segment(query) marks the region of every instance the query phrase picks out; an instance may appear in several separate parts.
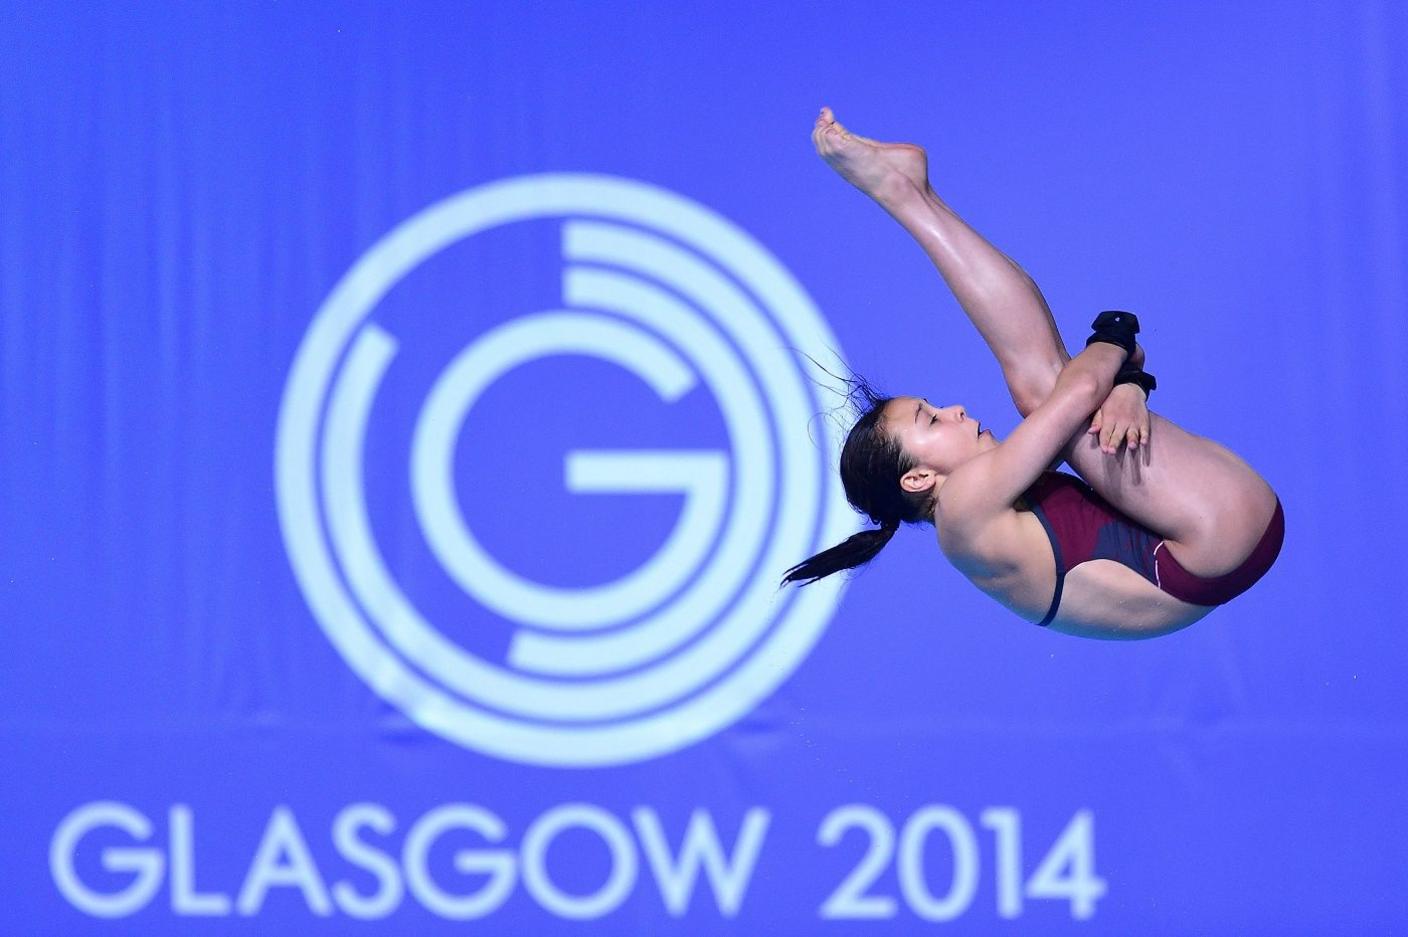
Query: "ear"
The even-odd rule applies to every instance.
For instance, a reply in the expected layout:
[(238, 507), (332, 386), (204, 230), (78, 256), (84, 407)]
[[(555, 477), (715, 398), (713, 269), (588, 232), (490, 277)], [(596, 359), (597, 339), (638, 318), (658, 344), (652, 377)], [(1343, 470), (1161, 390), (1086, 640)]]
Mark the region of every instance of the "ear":
[(942, 476), (931, 470), (916, 467), (905, 473), (900, 480), (901, 488), (907, 492), (915, 493), (929, 490), (942, 481)]

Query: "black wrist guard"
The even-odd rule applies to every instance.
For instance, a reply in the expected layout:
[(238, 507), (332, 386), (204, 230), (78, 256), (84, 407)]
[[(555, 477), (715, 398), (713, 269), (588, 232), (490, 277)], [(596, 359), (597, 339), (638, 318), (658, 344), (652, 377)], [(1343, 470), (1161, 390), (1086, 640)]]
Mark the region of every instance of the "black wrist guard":
[(1139, 368), (1135, 368), (1126, 364), (1118, 373), (1113, 382), (1115, 386), (1126, 383), (1132, 383), (1137, 385), (1144, 391), (1146, 400), (1157, 385), (1155, 377)]
[(1135, 347), (1135, 335), (1140, 331), (1137, 317), (1131, 312), (1111, 310), (1100, 313), (1092, 324), (1093, 333), (1086, 343), (1087, 347), (1094, 342), (1107, 342), (1124, 348), (1128, 355), (1133, 355)]

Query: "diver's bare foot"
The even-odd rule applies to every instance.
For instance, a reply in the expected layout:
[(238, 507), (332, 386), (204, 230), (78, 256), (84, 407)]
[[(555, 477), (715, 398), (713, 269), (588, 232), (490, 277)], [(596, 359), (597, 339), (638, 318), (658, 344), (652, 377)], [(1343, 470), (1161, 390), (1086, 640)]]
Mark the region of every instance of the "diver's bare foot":
[(818, 154), (844, 178), (883, 205), (928, 190), (927, 159), (925, 151), (919, 146), (903, 143), (882, 143), (852, 134), (836, 121), (830, 107), (823, 107), (814, 127), (812, 139)]

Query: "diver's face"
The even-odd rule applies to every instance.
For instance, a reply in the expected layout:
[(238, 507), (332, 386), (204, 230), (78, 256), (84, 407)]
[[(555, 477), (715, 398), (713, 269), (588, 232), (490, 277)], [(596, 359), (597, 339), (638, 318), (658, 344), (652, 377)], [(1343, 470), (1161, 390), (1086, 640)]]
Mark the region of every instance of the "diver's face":
[(888, 403), (885, 412), (886, 431), (899, 440), (904, 451), (914, 460), (916, 467), (946, 476), (963, 463), (996, 445), (996, 438), (976, 420), (970, 417), (962, 405), (935, 407), (922, 397), (899, 397)]

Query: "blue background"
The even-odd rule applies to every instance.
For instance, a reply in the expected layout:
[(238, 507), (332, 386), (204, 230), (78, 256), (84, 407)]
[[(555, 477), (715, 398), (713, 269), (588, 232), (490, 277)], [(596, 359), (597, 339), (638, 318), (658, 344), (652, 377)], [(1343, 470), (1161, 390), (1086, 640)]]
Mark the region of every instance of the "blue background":
[[(1408, 271), (1408, 7), (1370, 3), (789, 5), (543, 4), (9, 6), (0, 22), (0, 681), (0, 933), (346, 933), (346, 918), (316, 919), (294, 889), (274, 889), (257, 921), (173, 917), (166, 891), (127, 921), (99, 922), (67, 905), (48, 874), (49, 837), (70, 809), (96, 799), (131, 803), (164, 832), (170, 803), (195, 811), (199, 888), (235, 894), (274, 805), (292, 807), (328, 882), (349, 873), (327, 839), (333, 814), (355, 800), (387, 804), (403, 828), (438, 803), (479, 802), (505, 818), (512, 842), (548, 807), (585, 800), (624, 818), (638, 804), (654, 805), (676, 838), (695, 805), (710, 809), (730, 843), (747, 806), (767, 806), (774, 818), (739, 917), (724, 919), (701, 888), (685, 919), (670, 918), (645, 871), (627, 903), (593, 925), (557, 921), (518, 890), (480, 929), (537, 933), (844, 933), (815, 911), (863, 854), (859, 833), (830, 849), (815, 842), (821, 817), (844, 803), (872, 803), (897, 825), (925, 803), (951, 804), (972, 821), (990, 804), (1022, 811), (1026, 875), (1078, 808), (1094, 812), (1097, 872), (1110, 884), (1092, 919), (1075, 923), (1065, 902), (1029, 900), (1016, 922), (996, 917), (990, 834), (984, 832), (979, 892), (956, 928), (991, 933), (1390, 933), (1408, 920), (1408, 636), (1400, 606)], [(419, 729), (359, 681), (319, 630), (290, 569), (278, 527), (272, 473), (274, 429), (287, 372), (315, 310), (351, 263), (397, 223), (450, 194), (496, 179), (544, 171), (599, 172), (651, 182), (709, 206), (763, 242), (816, 300), (851, 365), (889, 391), (960, 403), (1004, 435), (1016, 421), (995, 364), (926, 260), (897, 226), (814, 157), (807, 136), (822, 103), (859, 133), (925, 144), (938, 193), (1036, 278), (1069, 340), (1103, 307), (1139, 311), (1161, 413), (1234, 448), (1269, 479), (1286, 505), (1289, 532), (1280, 562), (1256, 589), (1184, 632), (1148, 643), (1096, 643), (1035, 630), (980, 595), (941, 559), (928, 529), (906, 529), (850, 587), (821, 642), (779, 690), (733, 727), (673, 755), (622, 767), (573, 772), (516, 765), (469, 752)], [(708, 401), (697, 402), (698, 433), (682, 431), (604, 363), (537, 363), (501, 386), (483, 438), (502, 441), (502, 459), (469, 477), (498, 506), (470, 519), (510, 567), (564, 586), (604, 581), (639, 563), (674, 520), (669, 499), (638, 499), (638, 524), (612, 525), (610, 501), (564, 495), (557, 467), (564, 446), (685, 445), (724, 438)], [(548, 230), (483, 246), (498, 276), (459, 274), (451, 252), (396, 298), (408, 310), (435, 308), (451, 348), (552, 288), (559, 260)], [(604, 853), (588, 839), (555, 853), (563, 887), (591, 891)], [(456, 932), (407, 896), (386, 932)], [(420, 570), (409, 503), (378, 522), (405, 538), (397, 562)], [(902, 906), (864, 931), (902, 934), (929, 927)], [(542, 407), (572, 410), (570, 425), (543, 436)], [(94, 883), (121, 882), (97, 869), (95, 837), (79, 859)], [(943, 893), (944, 851), (933, 847), (929, 873)], [(899, 895), (893, 867), (870, 890)]]

